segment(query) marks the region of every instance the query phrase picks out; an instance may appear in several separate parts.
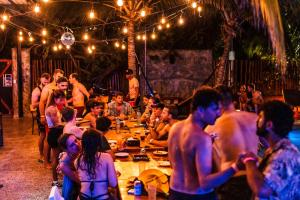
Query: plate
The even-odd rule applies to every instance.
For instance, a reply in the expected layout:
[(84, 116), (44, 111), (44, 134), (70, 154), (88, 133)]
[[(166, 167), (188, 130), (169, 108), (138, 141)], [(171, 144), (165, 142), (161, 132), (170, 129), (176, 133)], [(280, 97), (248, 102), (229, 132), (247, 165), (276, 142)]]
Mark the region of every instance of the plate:
[(163, 167), (167, 167), (171, 166), (170, 161), (158, 161), (157, 164), (158, 162), (158, 166)]
[(124, 158), (129, 156), (129, 153), (125, 152), (119, 152), (114, 154), (116, 155), (114, 156), (119, 157), (123, 157)]
[(157, 156), (163, 156), (168, 155), (168, 152), (166, 151), (154, 151), (153, 154)]
[(107, 140), (109, 144), (117, 144), (117, 140)]
[(136, 134), (140, 134), (142, 132), (139, 130), (133, 132)]

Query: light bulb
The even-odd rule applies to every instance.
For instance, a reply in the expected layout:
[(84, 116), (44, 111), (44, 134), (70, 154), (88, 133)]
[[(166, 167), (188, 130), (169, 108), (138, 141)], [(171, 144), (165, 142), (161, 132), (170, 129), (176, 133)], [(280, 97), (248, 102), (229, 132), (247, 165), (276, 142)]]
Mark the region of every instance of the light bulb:
[(141, 40), (141, 36), (139, 35), (138, 34), (136, 38), (138, 39), (136, 40)]
[(163, 29), (162, 25), (159, 25), (157, 26), (158, 30), (162, 30)]
[(95, 50), (95, 46), (93, 44), (91, 47), (92, 50)]
[(5, 30), (6, 26), (5, 28), (5, 24), (2, 23), (0, 26), (1, 30)]
[(60, 50), (62, 49), (62, 45), (60, 43), (58, 46), (59, 51)]
[(8, 15), (4, 14), (2, 16), (2, 20), (5, 21), (7, 21), (9, 19)]
[(24, 39), (23, 36), (19, 36), (19, 38), (18, 38), (21, 43)]
[(47, 35), (47, 31), (44, 27), (44, 29), (42, 29), (42, 36), (46, 36)]
[(23, 34), (23, 32), (21, 31), (19, 31), (19, 35), (22, 36)]
[(120, 46), (119, 42), (115, 42), (115, 47), (117, 48), (121, 47)]
[(128, 28), (125, 26), (123, 29), (123, 33), (126, 34), (128, 33)]
[(40, 7), (37, 3), (34, 7), (34, 11), (36, 14), (40, 12)]
[(145, 36), (144, 34), (142, 37), (143, 40), (146, 40), (147, 38), (146, 34)]
[(202, 7), (200, 6), (198, 6), (197, 9), (198, 12), (201, 12), (202, 11)]
[(117, 0), (117, 5), (120, 7), (124, 5), (124, 4), (123, 0)]
[(89, 54), (92, 54), (93, 52), (91, 48), (89, 46), (88, 49), (87, 49)]
[(184, 23), (184, 19), (180, 16), (179, 21), (178, 19), (178, 24), (181, 25), (185, 24)]
[(143, 8), (143, 11), (142, 9), (140, 13), (141, 17), (145, 17), (146, 16), (146, 12)]
[(171, 28), (170, 27), (170, 23), (167, 23), (166, 26), (167, 29)]
[(88, 40), (89, 38), (89, 36), (86, 32), (83, 36), (83, 40)]
[(30, 36), (29, 39), (30, 42), (33, 42), (34, 40), (34, 38)]
[(50, 1), (48, 0), (41, 0), (45, 3), (48, 3)]
[(123, 44), (122, 43), (121, 49), (124, 50), (126, 49), (126, 46)]
[(164, 17), (161, 18), (161, 23), (164, 24), (166, 23), (166, 18)]
[(89, 13), (89, 18), (91, 19), (95, 18), (95, 14), (93, 10), (92, 9)]
[(48, 43), (46, 41), (46, 40), (43, 39), (42, 42), (44, 44)]
[(157, 34), (153, 33), (152, 32), (151, 37), (153, 40), (156, 39), (156, 35)]
[(197, 3), (195, 2), (194, 1), (191, 5), (193, 9), (194, 7), (194, 10), (197, 6)]
[(71, 48), (70, 45), (66, 45), (66, 49), (69, 50)]
[(53, 51), (57, 51), (58, 49), (57, 45), (54, 45), (53, 47)]

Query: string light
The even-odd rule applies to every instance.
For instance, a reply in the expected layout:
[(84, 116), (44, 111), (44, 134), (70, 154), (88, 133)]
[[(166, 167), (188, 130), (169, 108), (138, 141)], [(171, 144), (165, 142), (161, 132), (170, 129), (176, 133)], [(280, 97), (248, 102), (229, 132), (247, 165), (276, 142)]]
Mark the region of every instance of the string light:
[(42, 36), (47, 36), (47, 30), (44, 28), (43, 27), (41, 34), (42, 32)]
[(58, 49), (57, 45), (54, 45), (53, 47), (53, 51), (57, 51)]
[(71, 48), (70, 45), (66, 45), (66, 49), (69, 50)]
[(191, 8), (195, 8), (193, 9), (197, 8), (197, 2), (192, 2), (191, 6), (193, 7)]
[(155, 40), (156, 38), (156, 34), (153, 32), (151, 35), (151, 39)]
[(115, 47), (118, 48), (120, 47), (120, 45), (118, 41), (116, 42), (115, 43)]
[(87, 50), (89, 54), (92, 54), (93, 52), (93, 50), (89, 47), (88, 46)]
[(29, 37), (29, 41), (32, 42), (34, 41), (34, 38), (30, 36)]
[(40, 7), (37, 3), (34, 7), (34, 11), (36, 14), (40, 12)]
[(158, 30), (162, 30), (163, 29), (162, 25), (159, 25), (157, 26)]
[(128, 33), (128, 29), (125, 25), (125, 27), (123, 27), (123, 33), (126, 34)]
[(42, 41), (43, 44), (46, 44), (47, 42), (44, 38)]
[(143, 8), (140, 13), (141, 17), (145, 17), (146, 16), (146, 12)]
[(18, 38), (19, 42), (23, 42), (24, 39), (22, 35), (21, 34)]
[(180, 25), (183, 25), (184, 24), (184, 20), (181, 15), (178, 21), (179, 26)]
[(142, 37), (143, 40), (145, 41), (147, 38), (148, 37), (144, 34)]
[(58, 46), (59, 51), (60, 50), (62, 49), (62, 45), (60, 43)]
[(7, 14), (3, 14), (2, 16), (2, 20), (5, 21), (7, 21), (9, 18)]
[(94, 45), (92, 45), (91, 48), (93, 50), (95, 50), (96, 49)]
[(199, 7), (198, 5), (197, 10), (199, 13), (202, 11), (202, 7), (200, 6)]
[(123, 0), (117, 0), (117, 5), (120, 7), (122, 7), (124, 4)]
[(167, 23), (166, 26), (167, 29), (171, 28), (170, 27), (170, 23)]
[(23, 32), (21, 31), (19, 31), (19, 35), (22, 36), (23, 34)]
[(160, 21), (161, 21), (161, 24), (165, 24), (166, 22), (166, 18), (164, 17), (162, 17)]
[(125, 50), (126, 48), (125, 44), (122, 44), (121, 47), (122, 50)]
[(136, 40), (141, 40), (141, 36), (139, 35), (138, 34), (136, 38), (138, 39)]
[(89, 40), (89, 36), (88, 33), (85, 33), (83, 36), (83, 40)]
[(41, 0), (45, 3), (48, 3), (50, 1), (48, 0)]
[(94, 19), (95, 17), (95, 13), (92, 9), (89, 13), (89, 17), (90, 19)]
[(1, 30), (5, 30), (6, 26), (5, 28), (5, 24), (1, 23), (0, 26)]

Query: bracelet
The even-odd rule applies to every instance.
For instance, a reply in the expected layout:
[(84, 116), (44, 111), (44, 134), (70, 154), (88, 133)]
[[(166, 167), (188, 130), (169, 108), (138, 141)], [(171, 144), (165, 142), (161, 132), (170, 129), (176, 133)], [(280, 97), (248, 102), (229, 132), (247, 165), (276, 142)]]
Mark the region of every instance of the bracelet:
[(231, 167), (235, 172), (235, 173), (239, 171), (239, 168), (238, 168), (236, 163), (233, 163), (231, 166)]
[(244, 159), (243, 162), (245, 165), (247, 161), (253, 161), (257, 162), (258, 161), (254, 158), (252, 157), (248, 157)]

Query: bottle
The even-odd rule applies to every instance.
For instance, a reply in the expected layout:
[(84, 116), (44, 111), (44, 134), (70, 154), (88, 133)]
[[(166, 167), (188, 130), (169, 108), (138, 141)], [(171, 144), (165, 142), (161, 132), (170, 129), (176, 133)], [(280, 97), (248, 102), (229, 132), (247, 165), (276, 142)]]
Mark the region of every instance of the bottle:
[(120, 132), (121, 122), (119, 118), (116, 118), (116, 133), (119, 134)]
[(137, 124), (140, 125), (141, 123), (141, 113), (139, 109), (137, 112)]
[(142, 195), (142, 186), (141, 181), (137, 180), (134, 182), (134, 194), (135, 196), (139, 196)]

